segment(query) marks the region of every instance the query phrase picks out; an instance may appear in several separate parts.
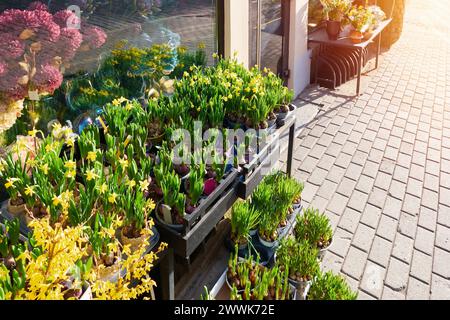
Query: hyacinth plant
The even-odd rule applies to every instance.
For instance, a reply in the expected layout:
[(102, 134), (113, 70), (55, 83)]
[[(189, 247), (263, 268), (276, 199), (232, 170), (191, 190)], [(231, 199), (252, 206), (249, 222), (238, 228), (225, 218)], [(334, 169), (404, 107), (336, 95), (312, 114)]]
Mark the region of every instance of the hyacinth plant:
[(295, 236), (299, 241), (306, 241), (310, 243), (310, 245), (319, 249), (324, 249), (328, 247), (331, 243), (333, 235), (332, 227), (329, 220), (325, 214), (321, 213), (317, 210), (309, 208), (304, 211), (303, 215), (297, 216), (297, 223), (294, 230)]
[(252, 290), (258, 285), (258, 281), (260, 278), (260, 276), (264, 269), (264, 267), (260, 265), (259, 260), (259, 256), (256, 257), (256, 259), (251, 255), (244, 260), (240, 261), (238, 251), (238, 245), (236, 244), (234, 252), (231, 255), (228, 262), (227, 276), (227, 280), (230, 286), (236, 288), (240, 291), (248, 289)]
[(358, 296), (356, 292), (353, 292), (344, 279), (340, 275), (335, 275), (331, 272), (324, 273), (319, 273), (317, 277), (314, 280), (308, 293), (307, 300), (356, 300)]
[(255, 210), (248, 202), (237, 202), (232, 206), (231, 219), (231, 237), (234, 243), (241, 245), (248, 243), (250, 235), (250, 231), (256, 229), (260, 215), (260, 211)]
[(283, 272), (287, 267), (289, 270), (289, 278), (297, 282), (304, 282), (311, 281), (317, 274), (321, 270), (317, 258), (317, 249), (310, 246), (309, 242), (299, 242), (293, 237), (288, 237), (280, 241), (280, 245), (277, 250), (276, 263)]

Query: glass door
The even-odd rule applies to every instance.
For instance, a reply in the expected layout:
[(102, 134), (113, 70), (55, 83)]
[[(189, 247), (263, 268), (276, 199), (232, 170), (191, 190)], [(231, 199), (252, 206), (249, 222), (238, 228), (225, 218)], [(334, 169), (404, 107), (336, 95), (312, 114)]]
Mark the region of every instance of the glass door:
[(288, 43), (289, 35), (289, 5), (290, 1), (282, 0), (250, 0), (250, 65), (259, 65), (262, 69), (267, 68), (286, 80), (289, 78), (288, 61), (288, 51), (289, 47)]

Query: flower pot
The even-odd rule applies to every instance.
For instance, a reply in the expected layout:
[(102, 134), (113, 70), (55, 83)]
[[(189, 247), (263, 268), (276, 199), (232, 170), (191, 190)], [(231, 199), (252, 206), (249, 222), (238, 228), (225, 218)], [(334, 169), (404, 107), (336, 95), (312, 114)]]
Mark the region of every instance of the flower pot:
[(159, 207), (161, 207), (163, 211), (165, 216), (172, 215), (171, 208), (168, 206), (159, 202), (157, 206), (155, 215), (157, 220), (162, 224), (168, 227), (169, 228), (174, 230), (178, 232), (182, 232), (184, 230), (185, 226), (182, 224), (173, 224), (173, 222), (172, 221), (168, 222), (164, 221), (160, 216), (159, 211)]
[(253, 229), (255, 230), (250, 230), (249, 235), (252, 237), (256, 235), (258, 231), (257, 229)]
[(353, 43), (357, 44), (362, 42), (364, 38), (364, 34), (361, 32), (355, 30), (350, 34), (350, 38)]
[[(228, 275), (225, 276), (226, 283), (229, 288), (230, 291), (232, 291), (233, 287), (230, 283), (228, 279)], [(246, 290), (240, 289), (242, 290), (237, 290), (237, 291), (239, 294), (244, 292)]]
[(327, 23), (326, 30), (329, 40), (337, 40), (339, 36), (341, 29), (341, 22), (339, 21), (334, 21), (328, 20)]
[(80, 300), (92, 300), (93, 298), (92, 290), (90, 286), (86, 286), (88, 287), (85, 289), (83, 293), (79, 299)]
[(113, 282), (111, 283), (117, 282), (121, 274), (120, 265), (121, 260), (121, 256), (119, 253), (119, 256), (113, 265), (102, 268), (98, 268), (97, 272), (98, 274), (98, 280), (104, 282)]
[(11, 204), (11, 199), (9, 199), (7, 205), (7, 209), (10, 214), (15, 217), (18, 217), (24, 214), (25, 213), (26, 205), (25, 203), (20, 205), (15, 205)]
[(266, 247), (270, 249), (273, 248), (277, 247), (279, 243), (279, 241), (278, 240), (272, 241), (274, 242), (269, 242), (265, 240), (260, 236), (259, 231), (258, 233), (258, 238), (261, 244)]
[(281, 112), (277, 113), (277, 118), (278, 120), (282, 120), (287, 119), (285, 118), (289, 115), (290, 111), (288, 112)]
[(120, 240), (123, 245), (130, 245), (130, 249), (132, 253), (133, 253), (139, 249), (139, 248), (144, 242), (147, 238), (147, 236), (145, 235), (141, 235), (140, 237), (134, 238), (130, 238), (125, 235), (123, 231), (124, 229), (125, 228), (121, 228), (121, 230), (120, 234), (121, 238)]
[(301, 208), (302, 204), (301, 203), (301, 198), (298, 198), (300, 199), (296, 202), (298, 203), (294, 202), (292, 205), (293, 210), (296, 211)]
[(333, 243), (333, 238), (332, 238), (328, 246), (319, 250), (318, 254), (318, 258), (321, 262), (322, 261), (326, 253)]
[(288, 280), (290, 284), (294, 287), (295, 287), (297, 295), (296, 295), (299, 300), (306, 300), (306, 298), (312, 283), (312, 281), (297, 281), (290, 278)]

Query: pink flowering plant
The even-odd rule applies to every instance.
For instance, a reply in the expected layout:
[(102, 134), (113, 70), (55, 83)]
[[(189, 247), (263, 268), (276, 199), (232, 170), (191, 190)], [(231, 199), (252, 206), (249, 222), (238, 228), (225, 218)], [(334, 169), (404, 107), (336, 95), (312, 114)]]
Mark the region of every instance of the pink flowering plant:
[[(65, 10), (59, 11), (54, 14), (50, 13), (46, 5), (38, 1), (31, 3), (27, 10), (9, 9), (0, 14), (0, 101), (4, 104), (26, 99), (33, 100), (38, 100), (41, 95), (51, 94), (62, 85), (63, 77), (63, 71), (68, 67), (78, 51), (100, 48), (106, 41), (107, 36), (101, 28), (84, 23), (71, 11)], [(72, 26), (80, 25), (79, 29)]]

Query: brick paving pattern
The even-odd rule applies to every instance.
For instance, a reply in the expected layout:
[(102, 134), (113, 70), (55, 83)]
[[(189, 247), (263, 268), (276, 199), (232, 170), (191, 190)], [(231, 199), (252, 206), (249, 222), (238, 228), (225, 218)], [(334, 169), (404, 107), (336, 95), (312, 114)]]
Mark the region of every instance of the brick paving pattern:
[(370, 73), (367, 88), (359, 98), (349, 98), (320, 88), (312, 88), (302, 97), (324, 103), (325, 107), (296, 140), (294, 160), (295, 176), (305, 182), (304, 202), (327, 213), (335, 229), (334, 243), (324, 259), (324, 268), (342, 273), (362, 299), (450, 299), (450, 42), (448, 38), (450, 31), (446, 18), (450, 15), (450, 6), (444, 1), (411, 0), (407, 2), (404, 32), (400, 40), (382, 57), (379, 69)]

